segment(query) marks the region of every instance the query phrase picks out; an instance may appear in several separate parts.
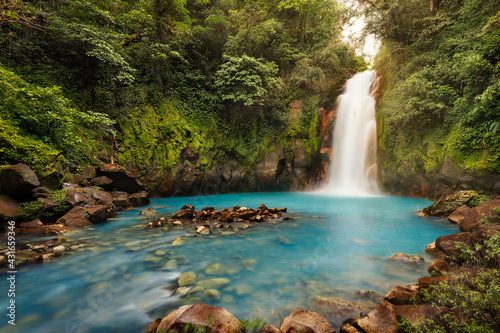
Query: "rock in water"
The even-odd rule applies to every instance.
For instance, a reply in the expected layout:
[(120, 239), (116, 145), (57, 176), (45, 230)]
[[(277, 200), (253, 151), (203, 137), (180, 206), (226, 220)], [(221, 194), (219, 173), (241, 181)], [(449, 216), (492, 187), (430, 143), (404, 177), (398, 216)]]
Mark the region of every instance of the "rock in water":
[(235, 333), (240, 331), (239, 321), (233, 315), (223, 308), (211, 306), (198, 302), (194, 304), (181, 307), (162, 319), (160, 324), (157, 329), (157, 332), (165, 332), (180, 333), (186, 331), (188, 325), (192, 328), (197, 327), (205, 332), (216, 333)]
[(140, 215), (146, 215), (144, 216), (149, 217), (153, 216), (158, 215), (158, 213), (154, 208), (150, 207), (147, 208), (140, 211)]
[(185, 242), (183, 238), (179, 237), (175, 239), (174, 240), (172, 243), (173, 246), (179, 246), (184, 244)]
[(298, 308), (284, 320), (279, 330), (283, 333), (335, 333), (335, 330), (327, 320), (315, 312), (308, 311)]
[(4, 194), (20, 202), (28, 201), (32, 199), (32, 190), (40, 185), (39, 180), (34, 171), (25, 164), (20, 163), (0, 170), (0, 194)]
[(132, 194), (140, 191), (144, 191), (145, 189), (143, 185), (128, 171), (124, 168), (118, 165), (104, 164), (99, 167), (99, 175), (107, 177), (113, 181), (113, 186), (116, 190), (121, 191), (127, 192), (128, 194)]
[(210, 227), (205, 225), (201, 225), (203, 226), (198, 226), (196, 229), (196, 231), (197, 233), (202, 235), (206, 235), (210, 234)]
[(410, 255), (403, 253), (396, 253), (396, 254), (390, 257), (389, 260), (402, 262), (405, 263), (414, 264), (416, 263), (425, 261), (425, 260), (422, 256), (418, 255)]
[(57, 223), (62, 224), (64, 224), (71, 227), (83, 227), (92, 224), (90, 220), (87, 218), (87, 214), (84, 208), (79, 206), (76, 206), (73, 208), (67, 213), (64, 216), (57, 220)]
[(395, 312), (395, 306), (386, 301), (382, 301), (373, 311), (369, 312), (367, 316), (358, 321), (357, 324), (360, 328), (367, 332), (374, 333), (398, 333), (397, 320)]
[(177, 278), (178, 284), (181, 287), (193, 285), (196, 283), (196, 274), (193, 272), (186, 272), (182, 274)]

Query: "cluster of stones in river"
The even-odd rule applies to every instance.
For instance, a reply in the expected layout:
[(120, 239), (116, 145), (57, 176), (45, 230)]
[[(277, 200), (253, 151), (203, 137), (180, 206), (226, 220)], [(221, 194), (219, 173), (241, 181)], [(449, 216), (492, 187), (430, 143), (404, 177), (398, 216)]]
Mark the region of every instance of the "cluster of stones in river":
[[(177, 226), (197, 224), (196, 229), (198, 234), (209, 234), (213, 229), (232, 228), (234, 222), (242, 229), (248, 228), (252, 223), (267, 222), (282, 218), (282, 214), (287, 211), (287, 207), (279, 208), (269, 208), (262, 203), (257, 209), (235, 206), (231, 209), (227, 209), (216, 210), (212, 207), (203, 207), (200, 211), (196, 211), (193, 205), (186, 204), (170, 218), (162, 217), (148, 223), (147, 227)], [(156, 212), (149, 210), (150, 211), (143, 210), (141, 214), (154, 216)], [(285, 216), (282, 220), (289, 220), (293, 218)]]

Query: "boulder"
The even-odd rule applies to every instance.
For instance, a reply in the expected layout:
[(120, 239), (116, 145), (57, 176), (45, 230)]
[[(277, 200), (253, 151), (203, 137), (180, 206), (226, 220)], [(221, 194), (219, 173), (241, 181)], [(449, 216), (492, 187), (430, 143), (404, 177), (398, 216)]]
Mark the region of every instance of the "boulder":
[(438, 307), (430, 305), (397, 305), (395, 308), (395, 314), (398, 319), (403, 319), (407, 320), (410, 324), (414, 324), (420, 320), (435, 320), (443, 313), (444, 307)]
[(44, 224), (38, 219), (37, 219), (30, 222), (24, 222), (19, 224), (19, 227), (22, 228), (39, 228), (44, 226)]
[(113, 200), (113, 204), (117, 207), (125, 208), (128, 207), (129, 203), (129, 201), (128, 194), (125, 192), (119, 191), (115, 191), (111, 193)]
[(441, 275), (443, 276), (438, 276), (422, 277), (418, 279), (418, 289), (427, 288), (433, 285), (438, 285), (440, 282), (445, 281), (449, 279), (449, 276)]
[(26, 164), (18, 163), (20, 164), (13, 165), (0, 170), (0, 193), (8, 196), (19, 202), (24, 202), (32, 200), (32, 190), (40, 185), (38, 178), (32, 169), (30, 169)]
[(342, 333), (366, 333), (359, 330), (355, 327), (348, 323), (346, 324), (345, 324), (341, 327), (339, 332)]
[(434, 276), (447, 274), (450, 270), (450, 265), (446, 261), (442, 259), (439, 259), (435, 261), (430, 265), (429, 265), (427, 269), (430, 274)]
[(385, 295), (384, 299), (390, 303), (394, 305), (398, 305), (411, 304), (413, 299), (417, 300), (421, 299), (419, 298), (417, 289), (406, 287), (400, 285), (396, 285)]
[(177, 281), (179, 286), (181, 287), (193, 285), (196, 283), (196, 274), (193, 272), (186, 272), (178, 276)]
[(147, 217), (152, 217), (158, 215), (158, 213), (153, 207), (149, 207), (140, 211), (139, 215), (145, 215)]
[(111, 194), (107, 192), (91, 188), (92, 187), (87, 187), (83, 188), (83, 191), (86, 195), (95, 200), (96, 204), (110, 205), (114, 202), (113, 201)]
[(47, 198), (51, 192), (50, 189), (44, 186), (38, 186), (32, 190), (32, 194), (34, 198)]
[(83, 227), (91, 224), (90, 220), (87, 217), (87, 216), (86, 212), (84, 208), (79, 206), (74, 206), (70, 211), (60, 218), (57, 221), (58, 224), (63, 224), (72, 227)]
[(160, 325), (161, 321), (161, 318), (160, 318), (158, 319), (157, 319), (153, 322), (148, 325), (145, 330), (144, 333), (156, 333), (159, 325)]
[(81, 172), (82, 177), (85, 179), (90, 180), (96, 177), (97, 176), (96, 169), (95, 167), (91, 166), (90, 166), (86, 168)]
[(123, 191), (132, 194), (141, 191), (145, 190), (144, 186), (128, 171), (124, 168), (118, 165), (104, 164), (99, 167), (99, 175), (107, 177), (113, 181), (113, 188), (119, 191)]
[(210, 234), (210, 227), (206, 225), (203, 225), (196, 227), (196, 230), (197, 234), (206, 235)]
[(229, 284), (230, 280), (226, 278), (215, 278), (213, 279), (209, 279), (200, 281), (195, 285), (206, 289), (219, 289)]
[(311, 310), (319, 313), (325, 316), (330, 317), (346, 317), (357, 316), (362, 309), (362, 305), (358, 303), (338, 298), (331, 298), (320, 296), (313, 296), (308, 299), (308, 304)]
[(433, 257), (438, 258), (442, 258), (447, 256), (445, 253), (438, 248), (437, 249), (436, 244), (437, 243), (433, 242), (426, 246), (425, 252), (432, 255)]
[(136, 193), (129, 195), (129, 205), (136, 207), (148, 205), (150, 204), (149, 195), (149, 193), (145, 191), (141, 191)]
[(106, 221), (109, 218), (114, 216), (114, 212), (112, 208), (108, 206), (104, 205), (95, 205), (87, 208), (86, 211), (89, 221), (94, 224)]
[(479, 195), (474, 191), (463, 190), (465, 191), (458, 191), (437, 201), (428, 207), (424, 208), (423, 211), (424, 214), (430, 216), (448, 216), (458, 208), (463, 205), (467, 203), (473, 197)]
[(280, 333), (280, 330), (273, 325), (266, 325), (258, 332), (261, 333)]
[(283, 333), (335, 333), (335, 330), (329, 322), (324, 318), (315, 312), (309, 311), (299, 308), (298, 308), (288, 316), (285, 318), (279, 330)]
[(471, 233), (467, 232), (459, 232), (461, 233), (456, 233), (448, 235), (441, 236), (437, 238), (436, 243), (436, 247), (449, 256), (458, 257), (460, 253), (460, 250), (456, 248), (455, 243), (458, 242), (462, 242), (468, 245), (472, 245), (472, 240)]
[(114, 187), (113, 185), (113, 181), (109, 178), (105, 176), (99, 176), (101, 177), (97, 177), (93, 178), (90, 182), (93, 186), (97, 186), (102, 188), (107, 191), (111, 191)]
[(389, 256), (389, 260), (401, 262), (411, 264), (413, 264), (425, 261), (425, 260), (422, 256), (418, 255), (410, 255), (403, 253), (396, 253), (396, 254), (390, 257)]
[(477, 206), (472, 209), (474, 213), (478, 215), (480, 219), (484, 217), (488, 220), (489, 223), (496, 224), (500, 224), (500, 214), (492, 209), (500, 207), (500, 196), (498, 196), (494, 198), (494, 199), (482, 204)]
[(212, 306), (197, 302), (195, 304), (183, 306), (171, 313), (166, 317), (161, 320), (156, 332), (167, 332), (178, 333), (185, 332), (188, 324), (192, 329), (197, 327), (208, 333), (235, 333), (240, 331), (240, 323), (233, 315), (223, 308)]
[(18, 202), (8, 196), (4, 195), (0, 195), (0, 215), (3, 215), (9, 217), (13, 217), (17, 214), (19, 206)]
[(87, 201), (89, 197), (82, 188), (69, 188), (66, 193), (66, 197), (65, 201), (71, 205), (74, 206), (80, 205)]
[(448, 217), (448, 220), (452, 223), (459, 224), (463, 222), (464, 220), (467, 221), (471, 220), (469, 221), (477, 222), (480, 218), (480, 217), (476, 211), (464, 204), (451, 213)]
[(367, 316), (361, 319), (357, 322), (357, 326), (358, 326), (363, 330), (370, 333), (394, 333), (398, 332), (397, 324), (397, 320), (395, 312), (395, 306), (387, 301), (381, 301), (375, 309), (369, 312)]
[(54, 190), (59, 189), (62, 184), (63, 177), (62, 173), (61, 175), (58, 171), (53, 171), (46, 175), (45, 175), (39, 179), (40, 185), (48, 188), (52, 190)]

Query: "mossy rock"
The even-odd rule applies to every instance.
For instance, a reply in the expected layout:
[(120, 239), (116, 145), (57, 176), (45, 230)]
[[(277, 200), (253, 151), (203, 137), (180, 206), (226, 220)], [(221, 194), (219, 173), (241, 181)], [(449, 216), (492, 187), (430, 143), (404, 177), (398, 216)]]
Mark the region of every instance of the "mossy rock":
[(462, 191), (458, 191), (444, 198), (440, 199), (431, 205), (423, 209), (424, 214), (431, 216), (447, 216), (464, 204), (466, 204), (472, 200), (479, 195), (476, 191), (468, 190), (464, 190)]

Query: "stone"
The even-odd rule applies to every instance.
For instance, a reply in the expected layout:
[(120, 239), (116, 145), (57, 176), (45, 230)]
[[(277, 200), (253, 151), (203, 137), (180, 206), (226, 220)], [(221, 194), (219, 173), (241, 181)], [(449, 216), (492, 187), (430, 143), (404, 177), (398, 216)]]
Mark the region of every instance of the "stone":
[(235, 291), (237, 295), (251, 294), (251, 289), (250, 285), (246, 284), (240, 284), (235, 287)]
[(243, 260), (242, 263), (245, 267), (248, 267), (253, 266), (257, 264), (257, 261), (254, 259), (246, 259), (248, 260)]
[(478, 195), (476, 191), (463, 190), (465, 191), (458, 191), (437, 201), (428, 207), (423, 209), (423, 213), (428, 216), (447, 216), (454, 212), (458, 208), (464, 204), (466, 204), (469, 200)]
[(32, 190), (32, 194), (34, 198), (47, 198), (51, 192), (50, 189), (44, 186), (38, 186)]
[(180, 209), (191, 213), (194, 213), (195, 211), (195, 207), (194, 205), (186, 204)]
[(55, 253), (57, 253), (62, 252), (66, 250), (66, 247), (62, 245), (60, 245), (55, 247), (51, 250)]
[(278, 237), (278, 242), (282, 244), (289, 245), (293, 244), (288, 238), (281, 236)]
[(429, 265), (427, 269), (429, 273), (433, 276), (441, 275), (445, 275), (449, 272), (451, 268), (449, 264), (444, 260), (443, 259), (439, 259), (435, 261), (430, 265)]
[(73, 206), (81, 205), (89, 199), (89, 196), (87, 196), (83, 189), (79, 188), (72, 188), (67, 190), (65, 200), (68, 203)]
[(38, 262), (43, 263), (47, 262), (51, 260), (55, 257), (55, 253), (47, 253), (45, 254), (41, 254), (37, 259)]
[(222, 265), (218, 263), (211, 265), (206, 267), (205, 272), (206, 274), (211, 275), (221, 275), (225, 273), (226, 272), (226, 268)]
[(169, 270), (171, 271), (176, 269), (178, 265), (178, 261), (176, 259), (172, 259), (168, 261), (167, 262), (163, 267), (163, 269)]
[(340, 329), (339, 333), (366, 333), (359, 330), (355, 327), (350, 324), (344, 324)]
[(58, 225), (59, 224), (63, 224), (72, 227), (82, 227), (86, 226), (91, 225), (91, 223), (87, 216), (86, 212), (84, 208), (79, 206), (75, 206), (68, 212), (63, 216), (57, 220)]
[(61, 174), (57, 171), (53, 171), (39, 178), (40, 185), (48, 188), (51, 190), (56, 190), (61, 187), (63, 178), (63, 175)]
[(9, 217), (13, 217), (17, 214), (19, 207), (19, 203), (13, 199), (8, 196), (4, 195), (0, 195), (0, 215), (3, 215)]
[(198, 226), (196, 229), (197, 234), (206, 235), (210, 234), (210, 227), (205, 225), (201, 225), (203, 226)]
[(128, 193), (121, 191), (113, 191), (111, 193), (113, 200), (113, 204), (117, 207), (125, 208), (128, 207), (129, 203)]
[(72, 231), (72, 228), (66, 225), (60, 224), (51, 224), (53, 225), (45, 226), (43, 232), (43, 233), (48, 236), (59, 235)]
[(362, 305), (358, 303), (350, 301), (345, 300), (340, 298), (331, 298), (320, 296), (313, 296), (308, 299), (308, 304), (311, 310), (322, 314), (329, 317), (344, 317), (357, 316), (362, 309)]
[(448, 217), (448, 219), (451, 223), (458, 224), (465, 220), (472, 220), (476, 222), (480, 219), (480, 216), (477, 214), (478, 213), (466, 205), (464, 204), (451, 213)]
[(444, 307), (438, 307), (430, 305), (397, 305), (395, 308), (395, 313), (397, 318), (401, 318), (407, 320), (410, 324), (414, 324), (420, 320), (435, 320), (443, 313)]
[(96, 177), (97, 177), (96, 167), (90, 166), (86, 168), (81, 172), (81, 176), (85, 179), (90, 180)]
[(280, 333), (280, 330), (273, 325), (266, 325), (258, 332), (261, 333)]
[(401, 262), (410, 264), (414, 264), (416, 263), (425, 261), (425, 260), (422, 256), (418, 255), (410, 255), (403, 253), (396, 253), (396, 254), (390, 257), (389, 256), (389, 260)]
[(143, 191), (146, 189), (144, 187), (131, 173), (121, 166), (117, 165), (109, 164), (104, 164), (99, 166), (98, 174), (101, 176), (105, 176), (113, 181), (113, 188), (119, 191), (123, 191), (129, 194), (135, 193), (139, 191)]
[(174, 292), (174, 295), (178, 295), (183, 296), (187, 295), (190, 289), (189, 287), (181, 287), (177, 288)]
[(434, 242), (433, 242), (426, 246), (425, 252), (430, 254), (434, 257), (440, 258), (442, 257), (446, 257), (446, 254), (436, 247), (436, 243)]
[(260, 206), (259, 204), (258, 210), (263, 211), (268, 210), (267, 206), (265, 204), (261, 204)]
[(173, 246), (179, 246), (184, 244), (185, 242), (185, 240), (183, 238), (179, 237), (175, 239), (174, 239), (172, 243)]
[(114, 215), (114, 213), (113, 209), (107, 206), (103, 205), (94, 205), (96, 206), (91, 206), (86, 209), (87, 216), (91, 223), (95, 224), (103, 222)]
[(88, 196), (95, 200), (96, 204), (111, 205), (113, 201), (110, 193), (103, 191), (91, 188), (92, 187), (84, 187), (86, 188), (82, 188), (83, 192)]
[(437, 238), (436, 243), (436, 247), (446, 254), (446, 255), (451, 256), (458, 258), (460, 254), (460, 250), (456, 248), (455, 243), (458, 242), (462, 242), (469, 246), (472, 244), (472, 240), (471, 233), (467, 232), (459, 232), (461, 233), (456, 233), (448, 235), (441, 236)]
[(153, 208), (152, 207), (148, 207), (148, 208), (141, 210), (139, 214), (141, 215), (145, 215), (146, 217), (150, 217), (158, 215), (158, 212)]
[(42, 227), (45, 225), (38, 219), (34, 220), (30, 222), (27, 222), (19, 223), (19, 227), (24, 228), (37, 228)]
[(168, 316), (163, 318), (157, 329), (157, 332), (163, 332), (180, 333), (185, 331), (185, 327), (189, 324), (192, 327), (198, 327), (209, 333), (235, 333), (240, 331), (240, 323), (233, 315), (223, 308), (212, 306), (197, 302), (195, 304), (183, 306), (169, 314)]
[(209, 279), (200, 281), (195, 285), (201, 287), (205, 289), (219, 289), (229, 284), (230, 280), (226, 278), (216, 278), (212, 279)]
[(426, 288), (430, 287), (430, 286), (439, 284), (440, 282), (445, 281), (449, 279), (449, 276), (447, 276), (441, 275), (443, 276), (438, 276), (422, 277), (418, 279), (418, 287), (419, 289)]
[(420, 298), (417, 290), (399, 285), (395, 285), (385, 296), (384, 299), (394, 305), (398, 305), (411, 304), (413, 300), (419, 300)]
[(148, 205), (150, 204), (149, 195), (149, 193), (145, 191), (142, 191), (129, 195), (129, 205), (135, 207), (143, 206)]
[(368, 313), (367, 316), (359, 320), (357, 324), (361, 329), (367, 332), (374, 333), (398, 333), (397, 322), (397, 318), (395, 312), (395, 306), (390, 303), (386, 301), (382, 301), (376, 308)]
[(299, 308), (298, 308), (288, 316), (285, 318), (280, 328), (280, 332), (285, 333), (335, 333), (335, 330), (327, 320), (315, 312), (309, 311)]
[(39, 180), (34, 171), (25, 164), (20, 163), (18, 164), (9, 166), (0, 170), (0, 194), (6, 195), (19, 202), (24, 202), (32, 200), (32, 190), (40, 185)]
[(99, 176), (101, 177), (97, 177), (93, 178), (90, 182), (93, 186), (97, 186), (102, 188), (107, 191), (111, 191), (114, 187), (113, 185), (113, 181), (109, 178), (105, 176)]
[(216, 300), (220, 299), (221, 295), (219, 291), (215, 289), (209, 289), (205, 291), (203, 295), (206, 296), (211, 299)]
[(157, 319), (153, 322), (148, 325), (145, 330), (144, 333), (156, 333), (159, 325), (161, 322), (161, 318)]
[(186, 272), (177, 277), (177, 281), (179, 286), (181, 287), (193, 285), (196, 283), (196, 274), (193, 272)]

